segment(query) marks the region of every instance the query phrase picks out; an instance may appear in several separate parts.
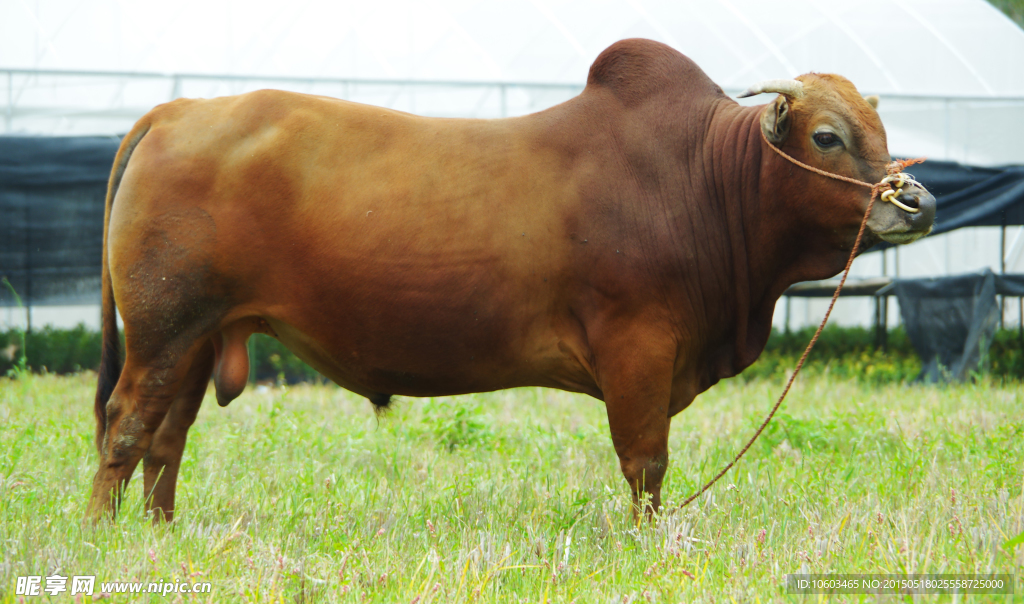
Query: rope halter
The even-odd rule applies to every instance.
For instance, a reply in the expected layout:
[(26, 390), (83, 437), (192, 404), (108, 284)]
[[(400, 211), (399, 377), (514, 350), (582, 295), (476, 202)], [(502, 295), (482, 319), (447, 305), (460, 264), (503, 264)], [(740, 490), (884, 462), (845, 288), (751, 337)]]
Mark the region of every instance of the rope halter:
[(785, 159), (796, 165), (814, 173), (834, 179), (870, 188), (872, 192), (872, 199), (880, 195), (881, 200), (891, 203), (902, 210), (912, 214), (918, 213), (921, 209), (912, 207), (900, 202), (897, 198), (903, 191), (902, 187), (907, 184), (913, 185), (923, 189), (924, 187), (910, 175), (901, 171), (906, 167), (923, 162), (924, 158), (901, 160), (896, 160), (889, 163), (886, 168), (887, 175), (878, 184), (871, 184), (867, 182), (822, 170), (804, 163), (787, 154), (767, 140), (763, 130), (759, 128), (760, 135), (768, 147)]

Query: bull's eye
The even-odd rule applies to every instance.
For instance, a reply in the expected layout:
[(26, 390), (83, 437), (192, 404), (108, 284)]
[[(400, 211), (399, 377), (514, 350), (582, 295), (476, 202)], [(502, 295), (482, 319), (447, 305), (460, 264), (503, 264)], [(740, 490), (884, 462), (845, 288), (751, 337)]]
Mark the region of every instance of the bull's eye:
[(824, 148), (828, 148), (833, 147), (842, 143), (841, 139), (835, 134), (831, 132), (824, 131), (822, 132), (818, 132), (813, 135), (813, 139), (818, 146)]

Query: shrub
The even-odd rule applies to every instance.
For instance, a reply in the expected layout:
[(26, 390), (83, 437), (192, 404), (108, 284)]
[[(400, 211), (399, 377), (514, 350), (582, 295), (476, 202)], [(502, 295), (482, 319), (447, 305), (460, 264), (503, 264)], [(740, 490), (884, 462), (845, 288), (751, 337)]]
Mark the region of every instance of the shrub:
[(48, 326), (25, 334), (24, 351), (22, 349), (22, 330), (9, 330), (0, 334), (0, 375), (4, 375), (17, 364), (21, 354), (25, 352), (27, 367), (37, 373), (46, 372), (62, 374), (74, 373), (86, 369), (96, 369), (99, 363), (101, 344), (101, 337), (98, 332), (90, 331), (81, 324), (71, 329), (56, 329)]
[[(873, 329), (830, 326), (823, 331), (803, 371), (872, 384), (907, 382), (915, 378), (921, 370), (921, 364), (902, 327), (889, 331), (886, 351), (874, 348), (875, 335)], [(32, 371), (65, 374), (98, 367), (101, 347), (101, 335), (80, 325), (71, 329), (56, 329), (49, 327), (33, 331), (26, 336), (27, 366)], [(254, 334), (249, 345), (251, 364), (250, 378), (254, 380), (273, 380), (278, 383), (322, 382), (327, 380), (274, 339), (261, 334)], [(757, 361), (740, 375), (740, 379), (784, 378), (792, 371), (815, 329), (808, 327), (788, 333), (773, 330), (765, 349)], [(1024, 378), (1024, 353), (1018, 329), (997, 331), (989, 353), (989, 376), (1017, 380)], [(6, 375), (16, 366), (21, 354), (21, 330), (0, 331), (0, 375)]]
[[(902, 327), (888, 331), (886, 351), (875, 348), (875, 330), (866, 328), (830, 326), (824, 329), (802, 371), (818, 374), (827, 373), (841, 379), (850, 379), (872, 384), (895, 383), (910, 381), (920, 373), (922, 366)], [(741, 378), (748, 380), (759, 378), (786, 378), (795, 367), (815, 331), (816, 327), (808, 327), (788, 333), (773, 330), (763, 353), (755, 363), (741, 374)]]
[(291, 352), (279, 341), (269, 336), (262, 334), (254, 334), (249, 341), (250, 363), (250, 379), (259, 381), (271, 379), (278, 383), (322, 382), (327, 379), (310, 367)]

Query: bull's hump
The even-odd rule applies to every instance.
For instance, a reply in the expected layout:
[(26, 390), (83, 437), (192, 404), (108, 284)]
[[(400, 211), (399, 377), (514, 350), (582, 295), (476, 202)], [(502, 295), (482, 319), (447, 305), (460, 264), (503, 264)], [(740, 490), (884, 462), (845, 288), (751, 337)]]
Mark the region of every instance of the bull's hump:
[(609, 89), (627, 106), (635, 105), (661, 93), (677, 94), (683, 96), (705, 96), (724, 95), (723, 91), (692, 60), (673, 48), (659, 42), (645, 39), (627, 39), (612, 44), (596, 58), (590, 69), (588, 77), (588, 87), (594, 86)]

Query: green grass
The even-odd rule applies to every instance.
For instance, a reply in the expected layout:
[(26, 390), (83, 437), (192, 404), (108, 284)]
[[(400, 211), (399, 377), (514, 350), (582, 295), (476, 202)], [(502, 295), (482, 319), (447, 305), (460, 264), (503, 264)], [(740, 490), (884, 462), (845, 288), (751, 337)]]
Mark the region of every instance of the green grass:
[[(740, 464), (696, 504), (653, 525), (635, 525), (600, 401), (551, 390), (529, 389), (454, 398), (399, 399), (390, 415), (377, 420), (368, 402), (330, 385), (250, 390), (224, 410), (208, 399), (190, 436), (178, 491), (178, 518), (169, 526), (152, 526), (144, 516), (138, 475), (117, 523), (94, 526), (82, 521), (96, 464), (91, 407), (94, 376), (24, 376), (0, 381), (0, 602), (13, 602), (16, 576), (95, 574), (98, 581), (211, 580), (212, 592), (196, 601), (301, 602), (808, 602), (807, 597), (784, 595), (784, 576), (796, 572), (891, 573), (1015, 573), (1018, 596), (979, 596), (967, 601), (1018, 601), (1024, 591), (1024, 546), (1004, 545), (1024, 530), (1024, 422), (1019, 385), (988, 382), (946, 387), (873, 386), (824, 374), (799, 381), (776, 421)], [(705, 394), (673, 421), (672, 462), (664, 489), (669, 503), (681, 500), (729, 460), (760, 421), (781, 386), (776, 379), (728, 380)], [(114, 596), (103, 601), (175, 601), (158, 596)]]

